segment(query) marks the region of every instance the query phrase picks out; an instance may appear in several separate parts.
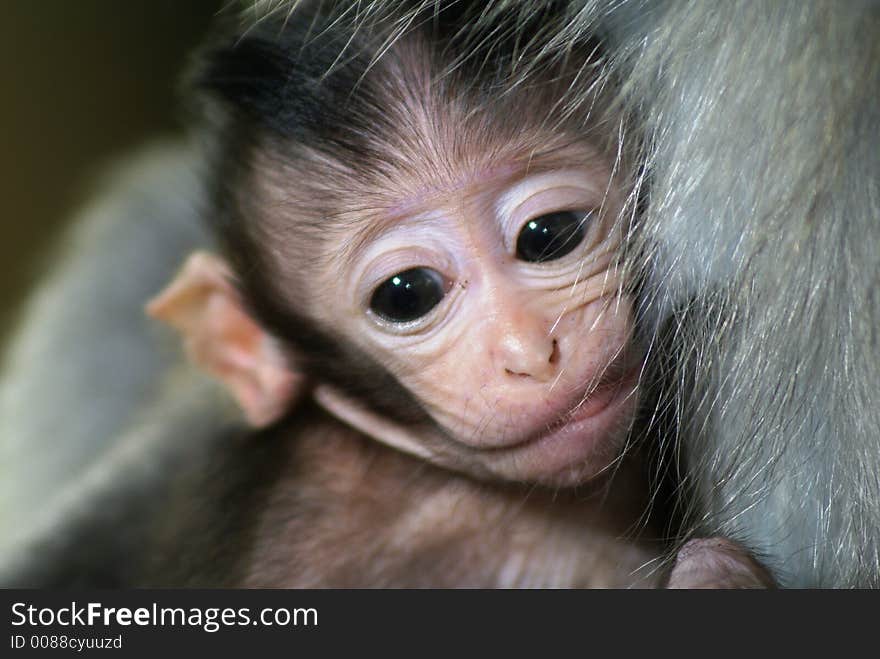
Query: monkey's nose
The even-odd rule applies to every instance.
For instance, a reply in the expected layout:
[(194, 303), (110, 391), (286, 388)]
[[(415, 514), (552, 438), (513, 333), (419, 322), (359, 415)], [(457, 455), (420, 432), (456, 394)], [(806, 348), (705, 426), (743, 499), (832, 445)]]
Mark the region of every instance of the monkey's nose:
[(549, 382), (557, 376), (561, 356), (558, 341), (550, 336), (538, 334), (526, 335), (520, 332), (515, 334), (508, 334), (503, 337), (498, 347), (499, 353), (499, 365), (507, 376), (532, 379), (539, 382)]

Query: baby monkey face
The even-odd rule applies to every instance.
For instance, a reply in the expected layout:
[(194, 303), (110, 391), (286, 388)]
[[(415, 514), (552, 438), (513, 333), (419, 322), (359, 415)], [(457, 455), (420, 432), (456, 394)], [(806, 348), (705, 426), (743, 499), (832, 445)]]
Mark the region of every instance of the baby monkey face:
[(483, 476), (561, 486), (585, 482), (611, 465), (624, 446), (637, 405), (636, 385), (642, 361), (632, 348), (632, 306), (617, 270), (621, 247), (620, 212), (623, 197), (607, 163), (596, 155), (570, 157), (485, 168), (429, 185), (401, 180), (398, 203), (354, 221), (355, 232), (327, 261), (342, 266), (323, 273), (321, 290), (331, 293), (313, 301), (311, 312), (324, 323), (339, 326), (346, 339), (380, 363), (417, 399), (433, 423), (406, 438), (401, 448), (418, 452), (434, 462)]

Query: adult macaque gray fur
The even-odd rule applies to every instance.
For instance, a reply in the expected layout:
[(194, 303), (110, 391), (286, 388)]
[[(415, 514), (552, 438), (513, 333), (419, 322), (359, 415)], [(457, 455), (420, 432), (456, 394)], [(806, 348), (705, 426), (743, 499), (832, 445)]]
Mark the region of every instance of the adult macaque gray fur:
[[(686, 485), (693, 488), (689, 533), (735, 537), (763, 557), (782, 585), (806, 587), (875, 587), (880, 585), (880, 302), (880, 104), (880, 4), (873, 2), (733, 2), (719, 3), (660, 2), (571, 3), (572, 20), (558, 26), (558, 48), (595, 28), (605, 35), (611, 67), (624, 82), (624, 103), (644, 126), (648, 201), (641, 218), (639, 264), (648, 276), (646, 318), (657, 326), (658, 345), (675, 369), (664, 399), (675, 409)], [(536, 10), (546, 3), (525, 2), (520, 6)]]
[(649, 129), (647, 157), (650, 195), (642, 226), (655, 319), (668, 325), (677, 377), (668, 398), (676, 405), (686, 482), (694, 487), (691, 521), (694, 533), (737, 538), (763, 558), (782, 585), (805, 587), (880, 587), (880, 296), (880, 104), (880, 3), (742, 2), (698, 5), (675, 1), (651, 9), (660, 12), (659, 29), (637, 35), (618, 31), (623, 44), (644, 43), (644, 48), (629, 52), (631, 106)]
[[(880, 281), (880, 150), (878, 144), (880, 73), (880, 10), (877, 3), (706, 3), (632, 1), (567, 3), (567, 14), (548, 14), (546, 29), (521, 35), (524, 40), (541, 39), (563, 56), (573, 41), (595, 35), (603, 42), (607, 66), (622, 87), (621, 110), (639, 129), (629, 134), (644, 151), (646, 199), (631, 251), (646, 280), (643, 327), (657, 348), (649, 363), (661, 371), (663, 415), (672, 407), (681, 446), (689, 535), (721, 535), (739, 540), (767, 562), (783, 586), (877, 586), (880, 579), (880, 415), (880, 305), (873, 287)], [(102, 574), (95, 566), (118, 562), (156, 530), (134, 526), (125, 541), (114, 538), (114, 522), (140, 510), (155, 515), (175, 487), (162, 468), (225, 445), (225, 405), (206, 382), (157, 360), (163, 349), (133, 332), (134, 312), (176, 266), (181, 255), (205, 243), (189, 201), (200, 196), (199, 182), (181, 186), (144, 176), (150, 218), (157, 244), (146, 243), (129, 220), (145, 217), (124, 185), (119, 187), (106, 231), (88, 234), (103, 223), (95, 217), (84, 221), (84, 244), (63, 262), (31, 305), (8, 355), (0, 395), (0, 438), (20, 495), (4, 498), (4, 529), (17, 528), (25, 540), (5, 555), (4, 584), (130, 583), (132, 574)], [(352, 9), (398, 16), (402, 26), (416, 3), (387, 0)], [(556, 3), (484, 3), (487, 19), (514, 6), (524, 17)], [(236, 549), (205, 536), (204, 554), (220, 568)], [(87, 309), (73, 288), (87, 285), (93, 300), (119, 299), (103, 313)], [(125, 344), (127, 371), (95, 346)], [(105, 255), (122, 251), (150, 258), (126, 261), (122, 273)], [(60, 447), (59, 427), (64, 427), (66, 462), (50, 460), (46, 446)], [(89, 385), (57, 386), (67, 369), (88, 379)], [(168, 157), (186, 171), (197, 158), (184, 150)], [(677, 568), (673, 575), (699, 574), (684, 585), (711, 582), (696, 570)], [(706, 551), (706, 544), (691, 545), (684, 562)], [(211, 522), (211, 511), (202, 511), (206, 529), (228, 528)], [(247, 487), (260, 467), (229, 488)], [(39, 371), (25, 358), (39, 351)], [(532, 75), (525, 61), (515, 75)], [(225, 520), (235, 530), (237, 516)]]

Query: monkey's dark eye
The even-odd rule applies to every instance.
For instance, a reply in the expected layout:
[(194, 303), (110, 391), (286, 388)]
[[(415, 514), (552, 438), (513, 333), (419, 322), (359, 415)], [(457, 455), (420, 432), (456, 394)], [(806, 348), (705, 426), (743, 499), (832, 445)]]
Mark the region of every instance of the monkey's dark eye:
[(572, 252), (582, 241), (586, 233), (586, 223), (589, 217), (589, 213), (570, 211), (559, 211), (540, 216), (526, 222), (517, 237), (516, 250), (516, 258), (529, 262), (540, 263), (558, 259)]
[(415, 320), (425, 315), (441, 301), (446, 292), (443, 276), (434, 270), (420, 267), (400, 272), (379, 285), (374, 292), (370, 301), (370, 309), (381, 318), (394, 323), (403, 323)]

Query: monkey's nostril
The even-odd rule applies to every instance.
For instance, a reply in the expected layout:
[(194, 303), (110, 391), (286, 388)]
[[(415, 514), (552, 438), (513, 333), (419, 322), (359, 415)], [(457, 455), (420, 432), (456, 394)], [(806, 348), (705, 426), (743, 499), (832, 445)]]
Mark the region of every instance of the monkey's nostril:
[(530, 373), (516, 372), (511, 370), (507, 368), (505, 368), (505, 372), (509, 375), (511, 375), (521, 377), (531, 377)]
[(557, 340), (553, 338), (551, 354), (548, 361), (549, 363), (554, 365), (558, 363), (560, 358), (560, 353)]

